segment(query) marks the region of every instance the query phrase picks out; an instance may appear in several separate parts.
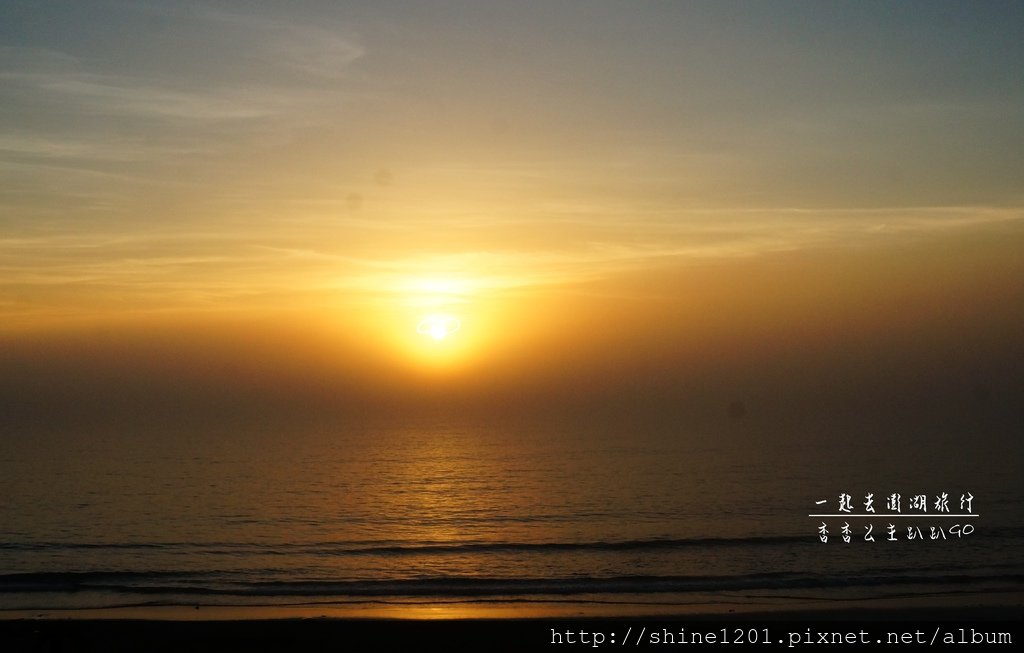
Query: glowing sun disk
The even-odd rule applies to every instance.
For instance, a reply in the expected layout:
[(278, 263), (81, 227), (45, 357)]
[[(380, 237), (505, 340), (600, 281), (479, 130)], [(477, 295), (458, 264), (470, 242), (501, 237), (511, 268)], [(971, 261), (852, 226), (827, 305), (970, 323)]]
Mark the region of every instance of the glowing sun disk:
[(417, 333), (428, 335), (435, 340), (439, 341), (456, 332), (460, 329), (461, 323), (456, 317), (446, 314), (432, 314), (423, 318), (417, 326)]

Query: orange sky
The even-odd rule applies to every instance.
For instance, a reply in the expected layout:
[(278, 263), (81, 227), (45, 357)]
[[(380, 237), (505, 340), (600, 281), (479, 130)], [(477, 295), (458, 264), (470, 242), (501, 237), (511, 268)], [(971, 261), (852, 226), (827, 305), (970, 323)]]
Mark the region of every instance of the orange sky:
[[(568, 6), (511, 9), (495, 2), (398, 10), (385, 3), (340, 7), (307, 2), (254, 13), (237, 4), (212, 2), (176, 8), (142, 4), (85, 11), (71, 2), (44, 20), (26, 11), (1, 30), (0, 220), (0, 401), (14, 416), (105, 414), (334, 411), (450, 406), (484, 411), (519, 405), (550, 411), (625, 404), (632, 411), (709, 410), (740, 400), (752, 406), (861, 405), (895, 392), (941, 397), (1020, 391), (1024, 214), (1020, 185), (1024, 98), (1018, 9), (812, 7), (715, 4), (645, 7), (598, 3), (582, 15)], [(460, 327), (441, 341), (416, 331), (426, 315), (450, 314)]]

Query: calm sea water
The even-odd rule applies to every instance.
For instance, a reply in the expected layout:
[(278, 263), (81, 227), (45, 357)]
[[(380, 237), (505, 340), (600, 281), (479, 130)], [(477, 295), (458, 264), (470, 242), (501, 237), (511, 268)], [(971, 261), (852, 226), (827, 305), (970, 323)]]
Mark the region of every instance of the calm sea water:
[[(704, 428), (559, 425), (478, 425), (436, 419), (294, 428), (159, 429), (40, 433), (23, 430), (3, 435), (0, 448), (0, 609), (22, 609), (140, 605), (256, 605), (382, 602), (572, 601), (576, 602), (780, 605), (807, 600), (910, 596), (948, 596), (951, 600), (1024, 588), (1019, 449), (1006, 449), (1001, 438), (966, 440), (943, 434), (870, 433), (769, 435), (747, 427)], [(949, 493), (951, 512), (958, 512), (961, 493), (971, 493), (977, 518), (815, 519), (809, 513), (834, 512), (844, 491), (860, 513), (866, 492), (874, 493), (876, 511), (885, 512), (885, 496), (898, 491), (908, 515), (910, 495)], [(969, 536), (930, 539), (929, 528), (969, 522), (976, 528)], [(921, 525), (926, 539), (907, 540), (907, 526)], [(898, 542), (887, 541), (886, 525), (899, 525)], [(841, 541), (842, 522), (851, 523), (851, 543)], [(831, 533), (823, 544), (817, 529), (824, 520)], [(876, 542), (862, 539), (870, 521)]]

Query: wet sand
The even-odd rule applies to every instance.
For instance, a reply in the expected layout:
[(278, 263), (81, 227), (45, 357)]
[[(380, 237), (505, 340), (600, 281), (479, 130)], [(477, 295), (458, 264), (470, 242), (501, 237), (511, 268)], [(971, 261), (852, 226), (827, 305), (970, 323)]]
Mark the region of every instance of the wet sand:
[(205, 608), (161, 606), (41, 612), (7, 612), (0, 614), (0, 641), (8, 651), (250, 651), (320, 651), (409, 650), (500, 651), (559, 650), (578, 647), (597, 648), (619, 643), (628, 634), (632, 645), (658, 646), (650, 637), (707, 632), (718, 638), (752, 630), (759, 643), (783, 644), (786, 649), (817, 644), (817, 636), (866, 632), (869, 639), (878, 641), (891, 637), (970, 637), (973, 632), (1005, 632), (1019, 642), (1024, 606), (1020, 596), (1003, 595), (957, 606), (901, 601), (852, 602), (848, 605), (807, 605), (798, 609), (742, 610), (660, 605), (613, 606), (536, 604), (497, 604), (489, 606), (428, 605), (383, 609), (379, 606), (223, 607)]

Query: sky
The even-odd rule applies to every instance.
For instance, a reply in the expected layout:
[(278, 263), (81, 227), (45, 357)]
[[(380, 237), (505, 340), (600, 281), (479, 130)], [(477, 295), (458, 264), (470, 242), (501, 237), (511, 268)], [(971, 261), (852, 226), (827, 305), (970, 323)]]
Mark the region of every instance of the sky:
[[(212, 420), (225, 411), (244, 415), (451, 410), (677, 416), (910, 415), (1012, 423), (1024, 386), (1024, 104), (1024, 6), (1015, 2), (175, 2), (3, 2), (0, 26), (0, 405), (9, 423), (150, 417)], [(439, 340), (421, 326), (438, 314), (447, 326)]]

